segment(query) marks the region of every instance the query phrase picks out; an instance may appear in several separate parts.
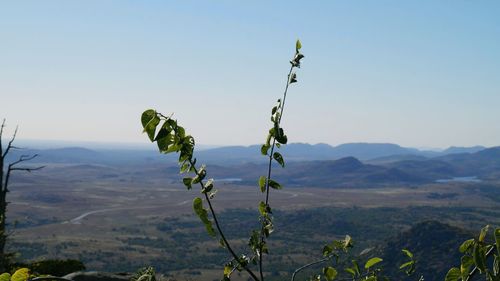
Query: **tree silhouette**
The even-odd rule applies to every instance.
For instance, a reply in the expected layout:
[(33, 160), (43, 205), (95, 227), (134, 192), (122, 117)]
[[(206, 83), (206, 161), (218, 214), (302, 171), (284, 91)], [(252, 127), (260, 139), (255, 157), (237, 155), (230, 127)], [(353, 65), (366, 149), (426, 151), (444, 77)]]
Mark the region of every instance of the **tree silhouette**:
[(5, 253), (5, 245), (8, 234), (6, 232), (6, 214), (8, 202), (7, 201), (7, 197), (8, 189), (12, 172), (21, 171), (29, 172), (41, 169), (43, 168), (43, 166), (33, 167), (22, 166), (23, 162), (29, 161), (39, 156), (38, 154), (28, 155), (22, 155), (18, 157), (18, 159), (9, 163), (7, 159), (8, 154), (13, 150), (19, 150), (19, 147), (14, 146), (14, 142), (16, 138), (18, 128), (17, 126), (12, 136), (4, 149), (2, 142), (3, 133), (6, 126), (4, 118), (0, 128), (0, 272), (5, 271), (8, 263), (8, 254)]

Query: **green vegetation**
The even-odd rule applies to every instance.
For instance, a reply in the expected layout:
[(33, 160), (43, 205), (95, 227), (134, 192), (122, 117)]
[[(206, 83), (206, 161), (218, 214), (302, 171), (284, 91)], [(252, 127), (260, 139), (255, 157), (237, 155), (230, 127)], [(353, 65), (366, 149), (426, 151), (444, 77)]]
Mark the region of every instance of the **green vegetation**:
[[(261, 153), (269, 158), (267, 176), (261, 176), (258, 181), (261, 193), (265, 193), (265, 201), (261, 201), (258, 206), (259, 214), (260, 228), (252, 231), (248, 244), (253, 255), (237, 254), (226, 237), (225, 233), (221, 228), (211, 200), (215, 197), (217, 192), (214, 188), (214, 179), (205, 180), (207, 174), (206, 165), (196, 166), (196, 159), (193, 154), (195, 142), (193, 137), (185, 134), (185, 129), (169, 116), (164, 115), (152, 109), (146, 110), (141, 117), (141, 123), (150, 140), (157, 143), (160, 152), (167, 154), (174, 152), (179, 153), (179, 163), (181, 173), (194, 173), (194, 176), (184, 177), (182, 181), (188, 190), (199, 183), (205, 201), (209, 208), (205, 209), (202, 197), (196, 197), (193, 201), (193, 209), (204, 225), (209, 235), (215, 237), (220, 236), (220, 243), (230, 254), (233, 258), (224, 265), (224, 280), (229, 280), (232, 273), (236, 270), (240, 271), (245, 270), (253, 280), (264, 280), (263, 269), (264, 254), (268, 254), (267, 239), (274, 230), (272, 213), (270, 203), (270, 189), (282, 189), (281, 184), (272, 179), (273, 159), (282, 167), (286, 166), (281, 154), (274, 150), (287, 143), (287, 138), (282, 127), (280, 126), (285, 106), (288, 89), (290, 85), (297, 82), (297, 75), (293, 70), (300, 67), (304, 55), (299, 50), (303, 47), (298, 39), (295, 47), (295, 55), (290, 62), (291, 66), (288, 73), (283, 98), (277, 100), (277, 105), (272, 108), (271, 115), (272, 127), (269, 131), (265, 144), (261, 148)], [(258, 265), (258, 274), (251, 268), (251, 264)], [(210, 213), (212, 220), (208, 218)]]
[[(205, 227), (207, 233), (213, 237), (220, 237), (220, 246), (226, 249), (232, 258), (224, 266), (222, 280), (230, 280), (232, 274), (237, 271), (246, 271), (249, 277), (256, 281), (264, 281), (264, 256), (269, 253), (268, 239), (275, 229), (273, 213), (270, 203), (270, 188), (278, 190), (283, 188), (281, 184), (272, 177), (273, 160), (281, 167), (285, 167), (285, 160), (281, 153), (275, 151), (288, 142), (288, 138), (280, 125), (283, 114), (288, 89), (290, 85), (297, 82), (297, 76), (292, 69), (300, 67), (300, 60), (304, 57), (299, 51), (302, 46), (297, 40), (295, 56), (290, 62), (291, 66), (288, 76), (283, 98), (278, 100), (277, 105), (272, 108), (271, 115), (272, 126), (264, 144), (261, 148), (261, 153), (269, 159), (268, 164), (267, 175), (259, 177), (258, 184), (260, 191), (265, 194), (265, 200), (259, 202), (258, 206), (260, 227), (251, 230), (247, 245), (251, 253), (238, 254), (234, 246), (227, 237), (230, 230), (223, 231), (219, 221), (220, 217), (215, 211), (212, 201), (215, 197), (217, 192), (215, 188), (213, 179), (206, 180), (207, 170), (205, 165), (197, 166), (197, 160), (194, 156), (195, 141), (177, 121), (152, 109), (146, 110), (141, 117), (141, 123), (150, 140), (157, 143), (160, 152), (167, 154), (175, 152), (180, 154), (178, 160), (181, 172), (195, 175), (183, 177), (182, 181), (188, 190), (199, 184), (203, 198), (197, 196), (193, 201), (193, 209)], [(358, 261), (349, 253), (354, 244), (351, 236), (346, 235), (344, 239), (336, 240), (327, 244), (323, 248), (323, 257), (298, 268), (292, 274), (292, 281), (299, 272), (317, 264), (328, 263), (322, 269), (321, 274), (312, 275), (310, 280), (336, 280), (339, 276), (339, 270), (343, 268), (345, 272), (350, 273), (350, 280), (389, 280), (380, 266), (384, 260), (376, 256), (368, 259), (361, 268)], [(496, 255), (493, 264), (493, 270), (487, 270), (486, 259), (498, 243), (490, 245), (484, 243), (485, 229), (479, 239), (468, 243), (473, 249), (462, 258), (461, 269), (453, 268), (448, 272), (446, 280), (469, 280), (471, 276), (478, 272), (486, 275), (487, 280), (497, 280), (498, 272), (498, 259)], [(409, 276), (415, 272), (416, 264), (413, 253), (406, 249), (401, 249), (407, 259), (398, 267)], [(441, 194), (430, 194), (431, 199), (440, 198)], [(462, 246), (460, 251), (465, 252), (470, 248)], [(317, 229), (318, 224), (309, 229)], [(495, 233), (500, 233), (500, 229), (496, 229)], [(208, 204), (208, 210), (203, 206)], [(290, 241), (285, 240), (288, 246)], [(418, 279), (423, 281), (423, 276)]]

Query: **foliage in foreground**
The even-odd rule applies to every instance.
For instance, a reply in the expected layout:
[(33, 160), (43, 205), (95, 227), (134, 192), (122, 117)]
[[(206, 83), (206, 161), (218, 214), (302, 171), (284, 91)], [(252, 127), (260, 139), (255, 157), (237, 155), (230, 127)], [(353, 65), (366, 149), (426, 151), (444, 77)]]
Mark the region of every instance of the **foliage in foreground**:
[[(230, 280), (231, 274), (236, 271), (246, 271), (252, 280), (259, 281), (264, 281), (264, 269), (263, 262), (265, 254), (269, 254), (267, 240), (274, 231), (273, 214), (270, 202), (270, 189), (278, 190), (283, 188), (281, 184), (272, 178), (273, 161), (285, 168), (285, 158), (277, 151), (282, 145), (286, 145), (288, 139), (281, 125), (288, 88), (292, 84), (297, 82), (297, 75), (293, 70), (300, 67), (301, 60), (304, 56), (300, 53), (301, 43), (297, 40), (295, 54), (292, 60), (283, 97), (277, 101), (277, 105), (272, 108), (271, 113), (272, 126), (261, 149), (261, 153), (269, 159), (267, 174), (258, 178), (258, 186), (265, 199), (260, 201), (258, 205), (260, 228), (252, 231), (248, 240), (249, 253), (237, 253), (231, 245), (222, 228), (213, 205), (213, 201), (217, 192), (214, 179), (207, 179), (207, 170), (205, 165), (197, 165), (197, 160), (194, 156), (195, 141), (177, 121), (152, 109), (146, 110), (141, 117), (141, 123), (150, 140), (157, 143), (158, 148), (161, 153), (179, 153), (180, 172), (188, 175), (182, 180), (187, 189), (191, 189), (199, 184), (202, 196), (193, 199), (193, 209), (204, 225), (208, 234), (213, 237), (218, 237), (221, 246), (227, 250), (231, 257), (224, 267), (222, 280)], [(354, 259), (350, 261), (349, 250), (352, 246), (352, 238), (347, 235), (345, 239), (334, 241), (323, 248), (323, 258), (305, 265), (295, 270), (292, 276), (292, 281), (300, 271), (317, 264), (328, 263), (319, 274), (311, 276), (310, 280), (367, 280), (372, 281), (389, 279), (379, 266), (382, 261), (380, 257), (371, 257), (361, 268), (359, 262)], [(460, 268), (451, 268), (446, 277), (446, 281), (468, 280), (478, 272), (485, 275), (487, 281), (499, 281), (499, 262), (500, 248), (498, 243), (499, 229), (495, 229), (495, 242), (491, 244), (484, 243), (488, 228), (484, 228), (478, 240), (472, 239), (467, 241), (459, 248), (464, 254)], [(415, 260), (413, 255), (408, 249), (402, 249), (408, 260), (398, 267), (409, 276), (415, 272)], [(488, 258), (496, 247), (498, 254), (493, 254), (492, 269), (488, 269)], [(351, 276), (346, 279), (340, 279), (340, 268)], [(417, 280), (423, 280), (422, 276)]]

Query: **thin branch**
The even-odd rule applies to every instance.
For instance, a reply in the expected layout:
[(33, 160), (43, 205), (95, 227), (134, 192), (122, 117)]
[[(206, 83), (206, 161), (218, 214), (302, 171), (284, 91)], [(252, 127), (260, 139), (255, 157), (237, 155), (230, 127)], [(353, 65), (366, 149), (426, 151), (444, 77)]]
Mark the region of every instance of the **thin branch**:
[(12, 145), (16, 137), (18, 130), (18, 126), (16, 126), (16, 128), (12, 137), (8, 144), (6, 149), (3, 155), (1, 156), (4, 158), (5, 158), (12, 147), (14, 145)]
[(11, 171), (25, 171), (30, 172), (38, 170), (45, 168), (45, 166), (37, 166), (39, 167), (31, 168), (12, 168)]
[(3, 158), (3, 149), (2, 142), (3, 130), (5, 126), (5, 118), (4, 118), (0, 127), (0, 158), (4, 159)]
[(4, 118), (2, 121), (2, 125), (0, 127), (0, 137), (2, 135), (4, 127), (5, 127), (5, 123), (6, 119)]
[(39, 156), (38, 154), (33, 154), (35, 155), (21, 155), (19, 159), (16, 161), (9, 164), (9, 167), (13, 167), (18, 164), (27, 161), (29, 161)]
[(296, 274), (305, 269), (314, 265), (318, 264), (323, 263), (331, 259), (334, 256), (329, 256), (319, 260), (315, 261), (305, 265), (297, 269), (296, 269), (292, 275), (291, 281), (294, 281), (295, 279)]
[[(269, 182), (271, 178), (272, 168), (272, 163), (274, 150), (276, 143), (276, 138), (273, 138), (273, 140), (269, 156), (268, 169), (266, 181), (266, 198), (265, 203), (267, 207), (269, 203), (269, 199), (270, 189)], [(263, 252), (262, 254), (263, 243), (265, 239), (264, 228), (263, 224), (261, 228), (260, 239), (261, 243), (260, 244), (259, 253), (258, 258), (259, 256), (259, 270), (261, 279), (264, 280), (263, 273)], [(288, 89), (290, 84), (290, 76), (293, 70), (294, 66), (292, 65), (287, 76), (287, 81), (283, 96), (283, 98), (281, 106), (280, 113), (277, 123), (280, 124), (284, 108), (286, 98)]]
[[(220, 226), (209, 196), (207, 193), (204, 193), (206, 201), (208, 202), (209, 208), (213, 218), (218, 231), (222, 238), (225, 245), (230, 253), (233, 257), (251, 276), (254, 280), (259, 281), (259, 279), (246, 265), (242, 264), (239, 258), (230, 245), (223, 232)], [(189, 158), (189, 162), (195, 173), (199, 176), (198, 171), (194, 165), (194, 163), (191, 158), (190, 160)], [(201, 179), (199, 183), (202, 188), (204, 188), (204, 185), (202, 180)]]
[(40, 166), (31, 168), (29, 167), (14, 167), (18, 164), (24, 162), (29, 161), (39, 156), (37, 155), (39, 154), (35, 154), (31, 156), (29, 155), (21, 155), (19, 159), (18, 160), (14, 162), (9, 164), (8, 167), (5, 179), (4, 189), (1, 191), (6, 192), (8, 192), (8, 187), (10, 176), (12, 171), (25, 171), (30, 172), (42, 169), (46, 166)]
[(37, 277), (32, 279), (28, 279), (28, 281), (47, 281), (51, 280), (64, 281), (71, 281), (73, 280), (61, 277), (51, 276), (45, 276), (43, 277)]

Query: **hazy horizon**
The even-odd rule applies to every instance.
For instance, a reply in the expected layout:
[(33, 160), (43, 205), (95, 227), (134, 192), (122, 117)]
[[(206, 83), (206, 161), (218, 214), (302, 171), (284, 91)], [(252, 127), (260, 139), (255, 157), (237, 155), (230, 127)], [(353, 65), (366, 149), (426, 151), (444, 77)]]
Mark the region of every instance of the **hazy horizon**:
[(191, 1), (173, 2), (151, 1), (14, 1), (0, 3), (0, 35), (3, 39), (0, 48), (0, 119), (7, 118), (7, 138), (15, 126), (20, 125), (19, 139), (61, 139), (66, 141), (147, 143), (146, 135), (141, 134), (140, 115), (145, 109), (154, 108), (166, 114), (175, 113), (174, 117), (203, 145), (246, 145), (262, 143), (271, 124), (269, 120), (270, 109), (282, 93), (296, 38), (301, 39), (305, 56), (302, 67), (298, 72), (298, 83), (291, 86), (282, 124), (291, 142), (338, 144), (356, 142), (396, 143), (404, 147), (493, 146), (500, 144), (500, 82), (500, 31), (499, 2), (445, 2), (429, 1), (409, 2), (387, 1), (347, 2), (254, 1), (249, 3), (227, 1), (207, 2)]
[[(150, 141), (140, 142), (128, 142), (106, 141), (94, 141), (72, 140), (28, 139), (20, 138), (15, 140), (18, 147), (29, 149), (52, 149), (78, 147), (91, 149), (118, 150), (152, 150), (156, 151), (156, 145), (149, 142)], [(394, 144), (406, 148), (412, 148), (424, 151), (442, 151), (448, 148), (455, 147), (465, 147), (461, 146), (452, 144), (444, 147), (407, 146), (396, 143), (382, 142), (371, 142), (361, 141), (333, 144), (322, 142), (317, 143), (299, 142), (291, 141), (289, 144), (323, 145), (328, 145), (332, 147), (336, 147), (345, 144)], [(203, 150), (215, 148), (236, 146), (247, 147), (256, 145), (260, 145), (263, 143), (243, 144), (223, 144), (213, 145), (200, 143), (202, 144), (195, 144), (198, 149)], [(480, 144), (468, 146), (467, 147), (482, 146), (487, 148), (496, 146), (488, 146)], [(2, 142), (5, 144), (10, 138), (2, 138)]]

